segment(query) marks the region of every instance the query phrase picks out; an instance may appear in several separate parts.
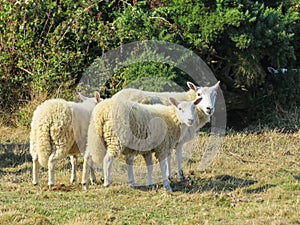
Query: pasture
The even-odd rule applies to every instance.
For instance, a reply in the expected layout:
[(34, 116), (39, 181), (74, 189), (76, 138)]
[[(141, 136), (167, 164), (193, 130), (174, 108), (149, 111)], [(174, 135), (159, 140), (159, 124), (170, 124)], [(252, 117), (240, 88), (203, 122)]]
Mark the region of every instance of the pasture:
[[(108, 188), (104, 188), (100, 185), (90, 186), (89, 191), (83, 191), (78, 179), (75, 185), (69, 185), (70, 171), (70, 164), (67, 159), (59, 164), (56, 170), (56, 179), (57, 185), (50, 189), (47, 186), (47, 172), (45, 168), (41, 169), (39, 186), (32, 186), (31, 181), (32, 162), (29, 154), (28, 137), (28, 131), (12, 131), (1, 127), (0, 168), (0, 224), (165, 224), (258, 224), (300, 224), (300, 132), (284, 133), (275, 130), (256, 133), (238, 133), (229, 131), (224, 138), (222, 146), (218, 155), (211, 166), (205, 172), (201, 172), (197, 169), (203, 153), (203, 146), (207, 144), (208, 134), (201, 134), (196, 138), (197, 148), (184, 166), (186, 180), (182, 182), (175, 180), (171, 183), (174, 193), (167, 192), (162, 186), (161, 180), (152, 190), (142, 186), (135, 189), (128, 187), (125, 183), (115, 182)], [(78, 178), (81, 178), (81, 163), (78, 172)], [(126, 178), (127, 173), (117, 175)]]

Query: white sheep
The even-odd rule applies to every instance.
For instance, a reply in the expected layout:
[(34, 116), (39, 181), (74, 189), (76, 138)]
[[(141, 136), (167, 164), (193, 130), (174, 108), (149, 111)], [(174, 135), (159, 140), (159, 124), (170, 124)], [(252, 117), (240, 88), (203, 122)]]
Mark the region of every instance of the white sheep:
[[(113, 159), (121, 154), (128, 155), (142, 154), (154, 152), (159, 161), (164, 185), (168, 190), (172, 190), (166, 174), (166, 157), (185, 133), (189, 126), (192, 126), (194, 121), (195, 106), (202, 100), (200, 98), (194, 101), (187, 101), (177, 102), (174, 98), (170, 98), (171, 106), (167, 106), (159, 104), (153, 105), (147, 105), (130, 101), (115, 99), (106, 99), (95, 107), (90, 123), (88, 134), (88, 140), (84, 166), (82, 183), (87, 188), (88, 183), (87, 180), (88, 169), (87, 165), (90, 163), (92, 167), (94, 164), (99, 165), (103, 164), (104, 186), (110, 186), (110, 176)], [(95, 133), (98, 138), (94, 139)], [(90, 134), (94, 134), (93, 138)]]
[[(72, 167), (72, 172), (70, 182), (73, 183), (76, 179), (76, 170), (77, 156), (80, 152), (85, 150), (87, 139), (87, 132), (91, 114), (93, 109), (100, 100), (101, 102), (100, 95), (97, 91), (94, 98), (88, 98), (80, 94), (79, 94), (83, 102), (78, 103), (66, 101), (62, 99), (51, 99), (44, 102), (36, 108), (33, 114), (31, 125), (30, 140), (30, 153), (32, 157), (33, 165), (33, 178), (32, 183), (37, 186), (38, 180), (39, 164), (44, 167), (48, 167), (48, 185), (51, 186), (55, 185), (54, 178), (54, 171), (57, 161), (68, 156), (70, 156)], [(92, 169), (91, 179), (95, 181), (95, 176)]]
[[(198, 87), (190, 82), (186, 82), (190, 90), (186, 92), (149, 92), (130, 88), (121, 90), (111, 98), (120, 100), (123, 99), (130, 100), (145, 104), (160, 104), (169, 105), (170, 103), (166, 99), (170, 97), (174, 97), (178, 101), (189, 101), (194, 100), (200, 97), (202, 98), (202, 101), (197, 105), (196, 110), (196, 116), (194, 124), (188, 130), (185, 136), (181, 138), (176, 147), (176, 156), (178, 171), (178, 176), (180, 180), (184, 180), (184, 176), (182, 168), (182, 148), (183, 144), (193, 139), (196, 135), (197, 131), (205, 125), (209, 121), (215, 110), (215, 103), (217, 90), (219, 87), (219, 81), (214, 85), (210, 87)], [(153, 166), (152, 155), (148, 153), (149, 154), (142, 154), (146, 162), (148, 174), (148, 184), (151, 185), (153, 184), (152, 179), (152, 174)], [(128, 183), (134, 186), (133, 164), (134, 156), (128, 156)], [(171, 153), (168, 157), (167, 172), (168, 177), (172, 179), (171, 162)]]
[[(180, 141), (176, 147), (176, 157), (178, 165), (178, 176), (180, 180), (184, 180), (184, 176), (182, 168), (182, 150), (183, 144), (194, 139), (197, 133), (206, 123), (210, 122), (211, 117), (215, 111), (215, 106), (217, 91), (219, 87), (220, 82), (218, 81), (215, 85), (208, 87), (198, 87), (189, 81), (188, 84), (189, 88), (195, 91), (198, 98), (201, 97), (202, 101), (196, 106), (195, 121), (193, 125), (189, 127), (185, 135)], [(168, 169), (167, 173), (169, 177), (172, 177), (171, 166), (171, 155), (168, 158)]]

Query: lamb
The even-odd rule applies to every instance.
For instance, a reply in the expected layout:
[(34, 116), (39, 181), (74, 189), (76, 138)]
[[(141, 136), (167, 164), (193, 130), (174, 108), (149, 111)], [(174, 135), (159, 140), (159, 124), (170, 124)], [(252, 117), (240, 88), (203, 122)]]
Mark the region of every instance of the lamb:
[[(80, 150), (85, 150), (87, 139), (86, 137), (90, 118), (92, 111), (98, 102), (102, 101), (98, 92), (96, 92), (94, 98), (88, 98), (80, 94), (79, 94), (83, 102), (79, 103), (69, 102), (62, 99), (51, 99), (44, 102), (36, 108), (32, 117), (30, 137), (30, 153), (32, 157), (33, 165), (33, 178), (32, 183), (37, 186), (38, 180), (39, 165), (46, 167), (48, 166), (48, 185), (52, 187), (55, 183), (54, 178), (54, 171), (57, 161), (67, 156), (70, 156), (72, 167), (72, 172), (70, 182), (73, 183), (76, 179), (76, 171), (77, 155), (80, 154)], [(95, 181), (95, 175), (92, 169), (91, 179)]]
[[(160, 104), (169, 105), (169, 102), (165, 99), (172, 96), (178, 101), (190, 101), (202, 96), (203, 100), (196, 106), (196, 115), (195, 122), (193, 126), (189, 127), (188, 131), (185, 136), (178, 143), (176, 147), (176, 155), (178, 171), (178, 176), (180, 180), (184, 180), (184, 176), (182, 168), (182, 148), (183, 144), (193, 139), (196, 135), (197, 131), (205, 125), (209, 121), (215, 110), (215, 106), (216, 94), (219, 87), (219, 81), (214, 85), (210, 87), (198, 87), (190, 82), (186, 82), (190, 90), (186, 92), (149, 92), (136, 89), (124, 89), (113, 96), (112, 98), (125, 99), (134, 101), (145, 104)], [(153, 168), (152, 155), (150, 154), (142, 154), (146, 162), (148, 173), (148, 184), (152, 186), (152, 172)], [(128, 183), (134, 186), (134, 180), (132, 164), (133, 165), (134, 156), (127, 156), (132, 158), (127, 158), (128, 164)], [(172, 178), (171, 163), (171, 154), (169, 154), (167, 162), (167, 174), (170, 179)]]
[[(110, 176), (113, 159), (122, 154), (127, 155), (143, 154), (151, 152), (154, 152), (159, 161), (164, 185), (166, 189), (173, 191), (167, 178), (166, 171), (166, 157), (185, 133), (189, 126), (193, 126), (196, 105), (202, 100), (199, 98), (194, 101), (187, 101), (177, 102), (174, 98), (170, 98), (171, 107), (159, 104), (153, 105), (146, 105), (130, 101), (114, 99), (106, 99), (95, 107), (90, 123), (88, 134), (88, 140), (85, 158), (84, 169), (82, 183), (87, 188), (88, 183), (87, 180), (88, 169), (87, 164), (95, 165), (101, 165), (103, 160), (104, 187), (110, 186)], [(95, 146), (89, 142), (93, 140), (89, 134), (95, 133), (98, 138)]]

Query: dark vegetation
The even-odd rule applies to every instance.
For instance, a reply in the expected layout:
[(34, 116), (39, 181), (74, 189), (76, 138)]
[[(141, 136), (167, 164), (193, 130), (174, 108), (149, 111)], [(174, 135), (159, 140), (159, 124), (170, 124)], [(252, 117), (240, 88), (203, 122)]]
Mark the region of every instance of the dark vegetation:
[[(299, 68), (300, 56), (300, 41), (299, 2), (290, 0), (260, 1), (242, 0), (217, 0), (213, 1), (203, 0), (165, 0), (127, 1), (117, 0), (109, 1), (93, 0), (85, 1), (61, 0), (31, 1), (6, 0), (0, 2), (0, 115), (2, 124), (12, 126), (29, 126), (32, 110), (42, 101), (51, 97), (63, 97), (69, 99), (73, 96), (75, 89), (85, 70), (98, 58), (108, 51), (131, 42), (146, 40), (156, 40), (179, 44), (191, 50), (201, 57), (210, 68), (218, 80), (221, 80), (228, 113), (228, 126), (240, 129), (255, 123), (278, 127), (286, 127), (293, 129), (300, 124), (298, 116), (293, 116), (292, 125), (280, 124), (276, 121), (290, 115), (298, 115), (300, 76), (299, 71), (290, 70)], [(118, 71), (106, 82), (98, 87), (104, 97), (108, 97), (128, 84), (143, 77), (155, 76), (181, 84), (190, 77), (171, 65), (154, 62), (144, 62), (130, 65)], [(268, 65), (278, 69), (284, 67), (289, 69), (287, 73), (274, 75), (267, 71)]]

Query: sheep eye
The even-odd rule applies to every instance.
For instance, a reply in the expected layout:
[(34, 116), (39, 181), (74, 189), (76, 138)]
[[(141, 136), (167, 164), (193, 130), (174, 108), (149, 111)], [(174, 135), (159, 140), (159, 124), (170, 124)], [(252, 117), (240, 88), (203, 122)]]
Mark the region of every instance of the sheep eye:
[(182, 109), (180, 106), (179, 108), (180, 112)]
[(200, 93), (197, 94), (200, 98), (201, 94)]

